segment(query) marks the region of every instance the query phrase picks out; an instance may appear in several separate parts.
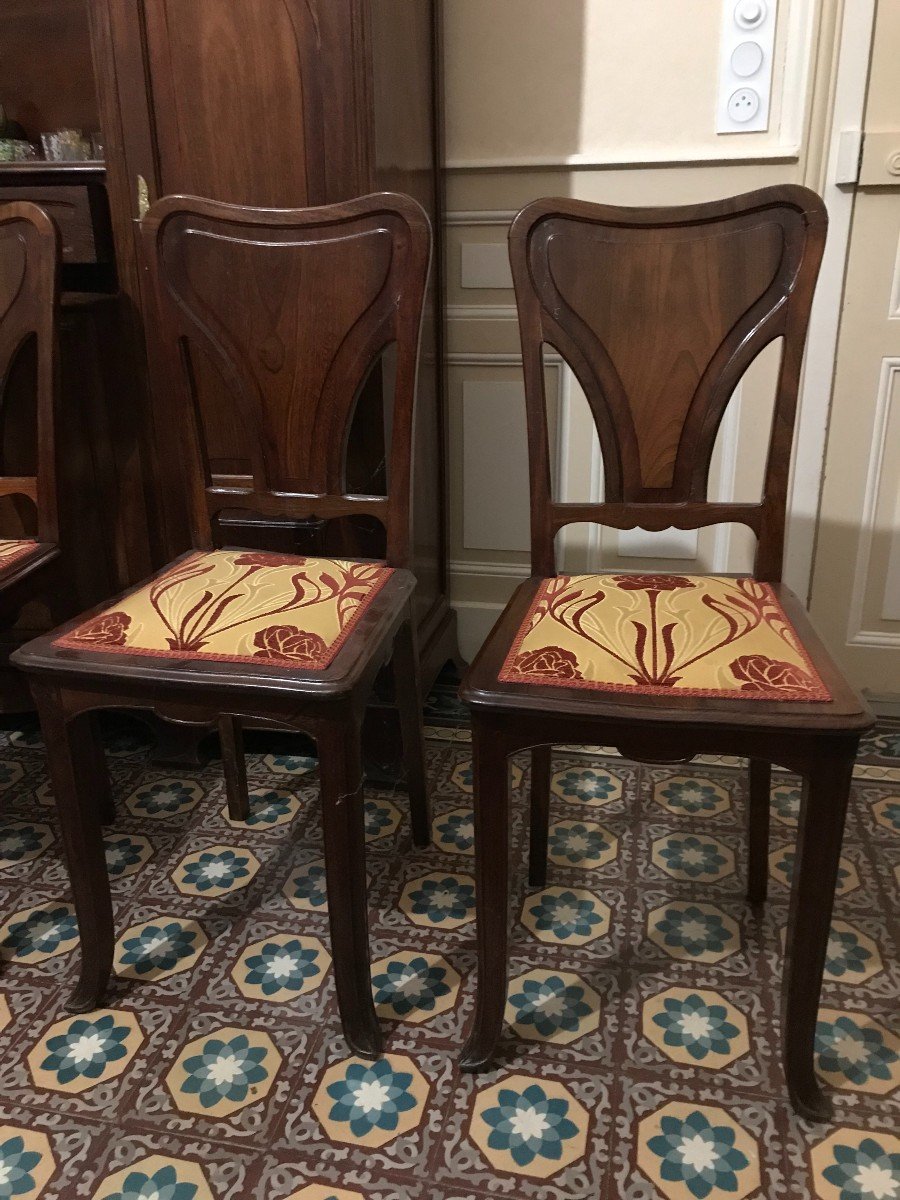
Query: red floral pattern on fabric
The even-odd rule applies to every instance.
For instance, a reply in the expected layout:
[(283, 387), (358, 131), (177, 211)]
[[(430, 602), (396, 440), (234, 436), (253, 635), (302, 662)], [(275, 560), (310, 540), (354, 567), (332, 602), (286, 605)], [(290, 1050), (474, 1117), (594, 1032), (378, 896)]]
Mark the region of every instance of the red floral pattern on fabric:
[(741, 692), (781, 692), (804, 696), (816, 694), (820, 687), (810, 674), (802, 671), (793, 664), (758, 654), (740, 656), (731, 663), (731, 670), (737, 680), (742, 681)]
[(297, 665), (317, 666), (327, 654), (327, 646), (323, 638), (316, 633), (305, 631), (291, 625), (275, 625), (257, 632), (253, 640), (254, 645), (259, 647), (254, 657), (264, 659), (287, 660)]
[(536, 651), (523, 653), (517, 656), (512, 668), (512, 672), (531, 676), (570, 680), (582, 679), (577, 659), (573, 653), (562, 648), (550, 646)]
[(126, 634), (131, 622), (131, 617), (124, 613), (118, 612), (113, 612), (100, 615), (76, 629), (70, 636), (78, 641), (94, 645), (109, 646), (124, 646), (126, 639)]
[(696, 585), (690, 579), (682, 576), (659, 574), (648, 574), (643, 576), (614, 576), (614, 581), (621, 590), (632, 591), (660, 592), (694, 587)]

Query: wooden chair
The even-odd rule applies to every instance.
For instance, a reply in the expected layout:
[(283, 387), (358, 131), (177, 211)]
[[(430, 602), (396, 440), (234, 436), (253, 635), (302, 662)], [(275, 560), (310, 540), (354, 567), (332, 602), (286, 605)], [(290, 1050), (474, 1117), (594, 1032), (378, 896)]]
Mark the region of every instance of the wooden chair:
[[(507, 757), (532, 747), (530, 883), (545, 881), (551, 744), (606, 744), (641, 762), (683, 762), (702, 752), (746, 756), (750, 761), (749, 899), (762, 902), (766, 891), (770, 764), (780, 764), (804, 777), (784, 974), (784, 1059), (790, 1096), (799, 1113), (822, 1119), (830, 1110), (814, 1076), (813, 1042), (846, 807), (858, 737), (873, 721), (862, 700), (843, 679), (811, 628), (801, 602), (780, 583), (790, 456), (805, 335), (826, 232), (826, 212), (818, 196), (798, 186), (776, 186), (731, 199), (681, 208), (620, 208), (551, 198), (528, 205), (511, 224), (510, 251), (523, 344), (530, 465), (532, 578), (519, 587), (463, 680), (461, 696), (472, 707), (479, 973), (476, 1015), (463, 1056), (464, 1069), (479, 1070), (490, 1062), (500, 1035), (506, 999), (508, 855)], [(621, 529), (701, 528), (720, 522), (743, 522), (758, 536), (753, 579), (693, 576), (557, 576), (553, 538), (568, 523), (591, 521)], [(740, 377), (763, 348), (780, 337), (783, 351), (761, 503), (708, 502), (707, 481), (717, 430)], [(595, 504), (558, 503), (552, 499), (542, 351), (545, 342), (563, 355), (584, 390), (600, 437), (605, 469), (605, 500)]]
[[(141, 223), (146, 265), (156, 305), (156, 404), (182, 438), (194, 549), (137, 588), (18, 650), (14, 661), (29, 674), (46, 742), (81, 933), (82, 973), (69, 1008), (85, 1012), (98, 1004), (108, 984), (114, 947), (113, 916), (99, 820), (109, 811), (108, 780), (91, 715), (100, 708), (147, 707), (169, 721), (219, 726), (225, 749), (229, 805), (234, 816), (246, 811), (246, 780), (240, 744), (240, 719), (311, 732), (318, 742), (329, 914), (338, 1003), (347, 1040), (359, 1055), (376, 1056), (381, 1045), (370, 985), (360, 735), (364, 707), (376, 674), (391, 658), (404, 738), (414, 842), (426, 846), (430, 835), (424, 772), (417, 654), (410, 610), (415, 581), (409, 572), (411, 445), (418, 344), (430, 255), (430, 227), (424, 211), (411, 198), (385, 193), (315, 210), (260, 210), (174, 196), (156, 203)], [(214, 549), (212, 522), (223, 509), (326, 522), (363, 513), (386, 527), (386, 564)], [(396, 350), (387, 496), (348, 495), (344, 487), (344, 451), (358, 393), (371, 367), (390, 345)], [(216, 482), (206, 457), (195, 382), (213, 371), (240, 422), (253, 475)]]
[[(73, 611), (73, 601), (60, 548), (55, 433), (59, 403), (57, 333), (59, 290), (60, 236), (54, 223), (40, 207), (25, 201), (0, 205), (0, 405), (19, 354), (33, 338), (36, 430), (36, 475), (7, 474), (5, 446), (0, 481), (0, 496), (10, 501), (17, 525), (35, 529), (35, 536), (0, 539), (0, 624), (6, 629), (15, 622), (24, 604), (36, 599), (45, 603), (53, 620), (60, 620)], [(26, 688), (4, 688), (4, 708), (10, 711), (31, 706)]]

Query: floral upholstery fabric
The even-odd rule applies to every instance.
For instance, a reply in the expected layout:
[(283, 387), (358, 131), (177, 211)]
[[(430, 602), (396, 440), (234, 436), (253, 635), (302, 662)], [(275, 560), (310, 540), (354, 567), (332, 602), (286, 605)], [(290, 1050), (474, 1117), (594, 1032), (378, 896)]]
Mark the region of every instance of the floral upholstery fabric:
[(59, 638), (54, 645), (85, 650), (178, 658), (287, 664), (308, 670), (322, 670), (330, 664), (355, 625), (393, 571), (377, 564), (246, 551), (214, 551), (191, 556)]
[(0, 572), (9, 567), (24, 557), (31, 555), (38, 549), (40, 544), (32, 539), (17, 539), (15, 540), (0, 540)]
[(661, 575), (590, 575), (557, 577), (543, 581), (500, 673), (500, 680), (621, 692), (728, 697), (737, 699), (827, 701), (832, 699), (769, 585), (748, 578)]

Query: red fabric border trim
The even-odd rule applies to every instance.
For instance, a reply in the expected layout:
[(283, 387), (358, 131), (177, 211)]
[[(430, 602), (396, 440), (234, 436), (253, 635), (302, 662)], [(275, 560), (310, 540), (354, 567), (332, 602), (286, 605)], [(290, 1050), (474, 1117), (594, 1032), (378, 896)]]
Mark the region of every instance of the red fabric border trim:
[[(177, 661), (240, 662), (251, 663), (260, 667), (285, 667), (306, 671), (322, 671), (332, 663), (361, 618), (392, 575), (395, 568), (379, 567), (379, 577), (374, 580), (370, 591), (338, 638), (328, 646), (326, 654), (311, 663), (297, 664), (286, 658), (265, 658), (252, 655), (235, 655), (123, 646), (114, 646), (90, 643), (77, 639), (74, 635), (89, 622), (85, 622), (61, 637), (54, 640), (52, 645), (89, 652), (168, 659)], [(114, 606), (97, 613), (90, 618), (91, 622), (107, 613), (117, 611)], [(202, 552), (182, 561), (192, 562), (202, 558), (206, 555)], [(133, 595), (148, 585), (144, 584), (127, 595)], [(309, 559), (298, 556), (298, 565)]]
[[(35, 539), (21, 539), (22, 543), (20, 548), (12, 552), (0, 557), (0, 574), (15, 563), (19, 562), (22, 558), (32, 554), (43, 545)], [(17, 541), (20, 539), (0, 539), (0, 540)]]
[[(589, 680), (574, 680), (513, 672), (511, 666), (527, 634), (531, 617), (543, 597), (550, 580), (543, 580), (520, 626), (515, 639), (498, 675), (499, 681), (625, 694), (635, 694), (760, 701), (814, 702), (831, 702), (833, 698), (814, 666), (806, 648), (798, 637), (799, 653), (808, 672), (818, 685), (819, 691), (815, 694), (786, 691), (746, 692), (739, 689), (706, 689), (673, 687), (669, 688), (642, 684), (603, 683)], [(795, 630), (769, 584), (756, 582), (766, 590), (770, 601), (779, 611), (786, 625)], [(554, 578), (574, 578), (570, 576), (558, 576)]]

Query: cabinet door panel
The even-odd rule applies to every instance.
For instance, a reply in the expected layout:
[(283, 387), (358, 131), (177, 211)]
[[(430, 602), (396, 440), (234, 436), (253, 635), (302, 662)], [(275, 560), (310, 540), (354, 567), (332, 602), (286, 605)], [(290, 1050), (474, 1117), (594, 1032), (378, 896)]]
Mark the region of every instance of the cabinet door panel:
[(354, 4), (335, 4), (328, 0), (255, 0), (249, 4), (223, 0), (145, 0), (145, 21), (161, 180), (161, 194), (192, 194), (249, 205), (291, 207), (335, 201), (367, 190), (359, 175), (361, 162), (360, 111), (354, 49), (358, 29)]

